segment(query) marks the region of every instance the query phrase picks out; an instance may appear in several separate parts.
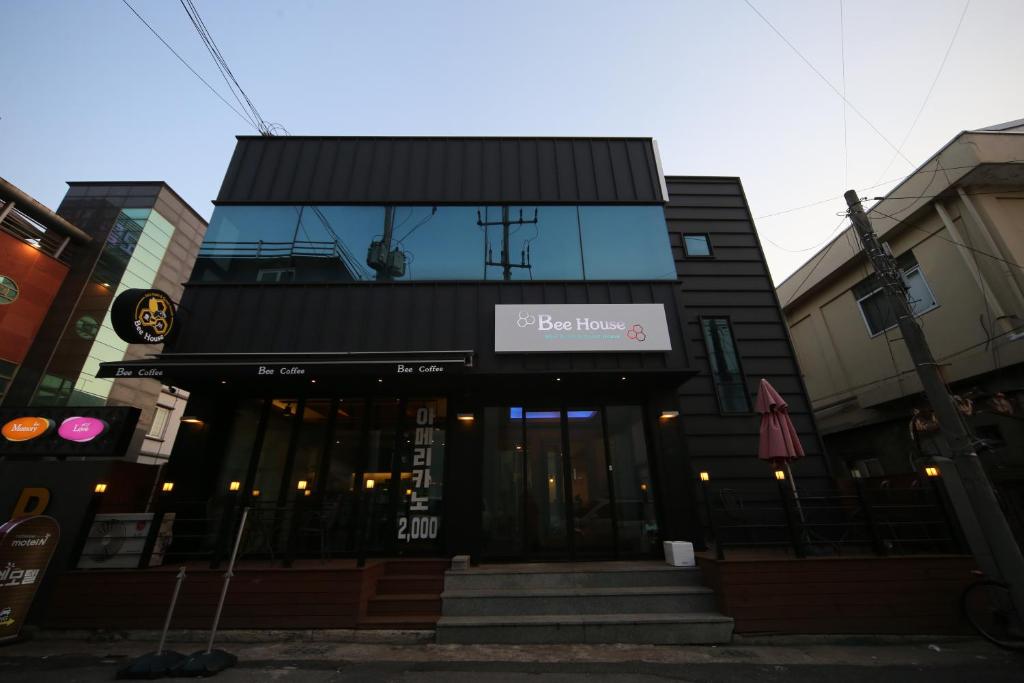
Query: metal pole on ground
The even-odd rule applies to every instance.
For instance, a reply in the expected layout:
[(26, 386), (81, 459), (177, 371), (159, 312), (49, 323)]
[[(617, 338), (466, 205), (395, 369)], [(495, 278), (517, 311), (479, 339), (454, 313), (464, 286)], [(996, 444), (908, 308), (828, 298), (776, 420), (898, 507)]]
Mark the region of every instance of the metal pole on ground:
[(157, 650), (134, 659), (129, 664), (118, 671), (117, 679), (152, 679), (167, 676), (185, 660), (185, 655), (177, 652), (164, 650), (169, 629), (182, 585), (186, 577), (186, 567), (182, 566), (179, 570), (166, 617), (163, 626)]
[[(926, 397), (938, 421), (942, 438), (952, 458), (970, 503), (967, 509), (956, 509), (960, 519), (975, 517), (983, 537), (978, 543), (968, 535), (976, 559), (986, 574), (1006, 582), (1019, 618), (1024, 619), (1024, 558), (977, 453), (973, 436), (948, 389), (922, 329), (917, 323), (907, 295), (907, 286), (894, 257), (884, 249), (877, 236), (856, 191), (850, 189), (844, 195), (849, 208), (849, 216), (896, 320), (902, 337), (916, 370)], [(963, 524), (965, 532), (970, 528), (970, 524)]]
[(242, 513), (238, 530), (227, 570), (224, 576), (224, 580), (214, 617), (206, 650), (190, 655), (175, 671), (175, 675), (183, 677), (212, 676), (232, 666), (237, 663), (237, 656), (222, 650), (213, 648), (227, 594), (247, 520), (250, 508), (245, 506)]

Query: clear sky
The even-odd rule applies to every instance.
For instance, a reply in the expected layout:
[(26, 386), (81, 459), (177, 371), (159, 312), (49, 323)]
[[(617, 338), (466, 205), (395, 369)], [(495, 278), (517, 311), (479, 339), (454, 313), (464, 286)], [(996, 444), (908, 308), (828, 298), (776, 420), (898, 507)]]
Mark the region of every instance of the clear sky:
[[(842, 101), (742, 0), (577, 0), (455, 1), (194, 0), (232, 69), (266, 120), (283, 124), (292, 134), (652, 136), (658, 140), (666, 173), (741, 176), (755, 217), (834, 197), (833, 202), (756, 221), (764, 246), (776, 283), (815, 252), (790, 253), (821, 243), (838, 224), (843, 191), (900, 177), (911, 170), (870, 127), (849, 110), (845, 146)], [(207, 218), (238, 134), (254, 132), (189, 72), (119, 0), (0, 0), (3, 29), (0, 57), (5, 76), (0, 97), (0, 174), (45, 203), (56, 208), (69, 180), (165, 180)], [(845, 39), (847, 98), (895, 145), (901, 144), (926, 96), (964, 7), (964, 0), (845, 0), (844, 32), (840, 31), (840, 0), (750, 0), (829, 80), (842, 90), (842, 35)], [(1024, 0), (973, 0), (934, 91), (903, 151), (916, 166), (960, 131), (1024, 117)], [(230, 100), (230, 95), (178, 1), (128, 0), (191, 65)], [(883, 194), (885, 185), (864, 193)]]

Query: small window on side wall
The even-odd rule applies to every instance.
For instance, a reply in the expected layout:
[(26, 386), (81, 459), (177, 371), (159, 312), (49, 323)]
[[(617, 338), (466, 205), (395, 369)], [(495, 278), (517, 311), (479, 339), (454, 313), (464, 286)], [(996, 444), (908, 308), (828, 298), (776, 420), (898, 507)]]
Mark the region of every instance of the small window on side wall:
[(721, 413), (750, 413), (750, 400), (738, 353), (728, 318), (701, 318), (701, 326), (711, 372)]
[(709, 258), (713, 256), (710, 241), (708, 235), (704, 234), (688, 234), (683, 236), (684, 253), (687, 258)]

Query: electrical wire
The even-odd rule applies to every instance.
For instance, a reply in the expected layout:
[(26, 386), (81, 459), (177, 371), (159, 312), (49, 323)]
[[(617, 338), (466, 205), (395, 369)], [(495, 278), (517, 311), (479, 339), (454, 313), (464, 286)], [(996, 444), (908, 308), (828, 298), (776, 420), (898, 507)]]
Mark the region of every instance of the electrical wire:
[(873, 209), (873, 212), (890, 219), (894, 220), (899, 224), (919, 231), (931, 237), (935, 237), (939, 239), (987, 257), (1004, 263), (1019, 269), (1024, 270), (1024, 266), (988, 252), (971, 246), (967, 244), (940, 235), (937, 231), (933, 232), (928, 230), (908, 221), (902, 220), (886, 213)]
[(246, 110), (255, 125), (262, 135), (268, 136), (272, 134), (269, 126), (235, 76), (196, 7), (193, 0), (179, 0), (195, 29), (214, 61), (214, 62), (239, 105)]
[(127, 0), (122, 0), (123, 3), (174, 55), (194, 75), (214, 94), (230, 109), (244, 121), (248, 124), (259, 130), (257, 126), (229, 102), (188, 63), (138, 12)]
[[(904, 147), (916, 126), (927, 104), (942, 73), (971, 3), (971, 0), (966, 0), (964, 6), (936, 73), (922, 102), (909, 128), (903, 138), (899, 146), (897, 153)], [(898, 155), (893, 155), (883, 171), (879, 174), (879, 178), (885, 175)]]
[[(902, 182), (914, 175), (928, 173), (936, 173), (969, 168), (976, 168), (978, 164), (967, 165), (939, 168), (932, 170), (923, 170), (917, 171), (895, 178), (864, 187), (860, 187), (859, 190), (868, 190), (892, 183)], [(843, 194), (807, 204), (755, 217), (755, 220), (759, 220), (786, 214), (823, 204), (843, 198)], [(1001, 163), (1018, 163), (1022, 160), (1012, 160), (1010, 161)]]
[[(838, 239), (832, 239), (826, 248), (821, 251), (816, 262), (794, 291), (789, 299), (790, 303), (800, 295), (802, 289), (824, 259)], [(847, 216), (844, 215), (837, 226), (833, 229), (832, 233), (835, 233), (843, 224), (847, 220)]]
[(847, 111), (845, 100), (847, 92), (845, 48), (844, 1), (839, 0), (840, 20), (840, 38), (841, 54), (842, 76), (842, 93), (844, 100), (842, 108), (843, 118), (844, 171), (844, 186), (848, 186), (849, 164), (848, 130)]
[(886, 137), (870, 120), (831, 83), (795, 46), (792, 42), (787, 39), (783, 33), (777, 28), (752, 4), (751, 0), (744, 0), (745, 4), (762, 19), (762, 20), (823, 82), (859, 117), (888, 145), (895, 150), (896, 154), (912, 166), (914, 165), (902, 152), (899, 148)]

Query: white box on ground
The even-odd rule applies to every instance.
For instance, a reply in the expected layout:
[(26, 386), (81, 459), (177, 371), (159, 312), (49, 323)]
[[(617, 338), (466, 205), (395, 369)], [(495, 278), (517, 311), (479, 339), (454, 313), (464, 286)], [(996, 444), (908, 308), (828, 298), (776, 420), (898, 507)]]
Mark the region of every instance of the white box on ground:
[(663, 541), (663, 548), (665, 559), (669, 565), (681, 567), (690, 567), (695, 566), (695, 559), (694, 555), (693, 544), (689, 542), (675, 541)]

